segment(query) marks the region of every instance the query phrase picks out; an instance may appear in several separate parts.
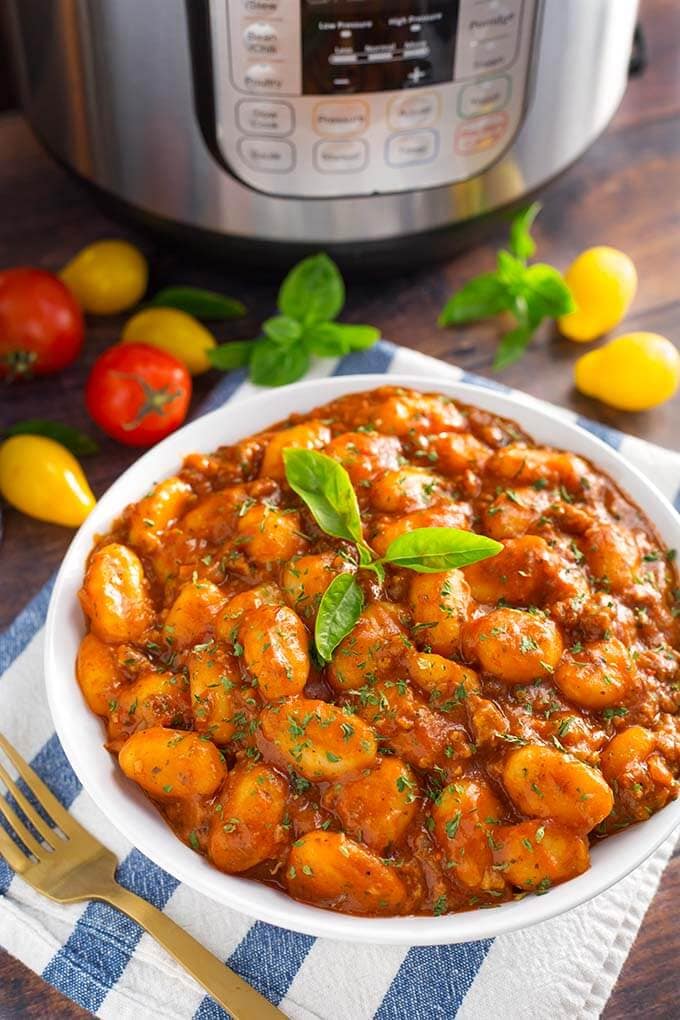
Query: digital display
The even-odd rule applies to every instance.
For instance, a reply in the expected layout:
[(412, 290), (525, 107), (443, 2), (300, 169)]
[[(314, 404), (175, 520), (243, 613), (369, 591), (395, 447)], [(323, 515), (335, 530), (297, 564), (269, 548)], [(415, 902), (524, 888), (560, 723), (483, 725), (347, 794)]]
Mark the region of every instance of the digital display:
[(349, 0), (302, 0), (303, 93), (309, 95), (383, 91), (404, 89), (452, 80), (459, 6), (458, 0)]

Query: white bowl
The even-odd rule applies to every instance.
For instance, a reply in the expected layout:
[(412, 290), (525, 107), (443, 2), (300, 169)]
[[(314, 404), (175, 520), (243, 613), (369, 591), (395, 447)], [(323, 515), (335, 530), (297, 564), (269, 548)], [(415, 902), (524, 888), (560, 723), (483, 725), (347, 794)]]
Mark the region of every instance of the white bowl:
[(48, 697), (57, 732), (67, 756), (83, 786), (109, 820), (145, 855), (178, 879), (213, 900), (264, 921), (315, 936), (370, 943), (410, 945), (446, 944), (492, 937), (551, 918), (601, 893), (643, 862), (680, 822), (680, 800), (676, 800), (642, 824), (635, 825), (595, 846), (589, 871), (551, 890), (548, 894), (505, 903), (495, 909), (432, 917), (359, 918), (305, 905), (261, 883), (221, 873), (177, 838), (138, 788), (123, 776), (114, 759), (103, 747), (104, 732), (101, 721), (86, 707), (75, 678), (74, 663), (85, 626), (77, 598), (86, 560), (96, 534), (105, 532), (126, 505), (144, 496), (152, 482), (176, 472), (185, 454), (235, 442), (295, 412), (304, 412), (341, 395), (389, 384), (443, 393), (515, 420), (537, 441), (582, 454), (615, 480), (647, 514), (667, 548), (680, 547), (680, 518), (649, 480), (593, 435), (525, 399), (470, 385), (420, 377), (365, 375), (317, 379), (270, 391), (221, 408), (185, 426), (140, 458), (111, 486), (75, 536), (60, 569), (51, 598), (46, 626), (45, 671)]

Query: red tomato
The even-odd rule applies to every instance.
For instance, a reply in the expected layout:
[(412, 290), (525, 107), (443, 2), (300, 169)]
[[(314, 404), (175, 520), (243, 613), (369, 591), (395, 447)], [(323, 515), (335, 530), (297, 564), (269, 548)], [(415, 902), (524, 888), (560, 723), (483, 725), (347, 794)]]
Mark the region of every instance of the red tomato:
[(82, 313), (72, 294), (56, 276), (43, 270), (30, 268), (16, 268), (0, 272), (0, 378), (13, 378), (34, 374), (47, 374), (57, 372), (74, 360), (82, 347), (84, 332)]
[(88, 412), (101, 429), (114, 439), (131, 446), (150, 446), (166, 436), (180, 425), (185, 419), (192, 392), (191, 378), (185, 366), (175, 358), (160, 349), (139, 343), (127, 343), (113, 346), (103, 353), (94, 364), (87, 382), (85, 396)]

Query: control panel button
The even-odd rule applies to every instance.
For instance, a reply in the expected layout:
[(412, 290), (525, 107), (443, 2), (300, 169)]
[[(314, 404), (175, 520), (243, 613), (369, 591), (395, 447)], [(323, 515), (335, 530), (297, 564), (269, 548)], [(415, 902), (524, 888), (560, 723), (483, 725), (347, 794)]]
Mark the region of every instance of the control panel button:
[(505, 68), (512, 63), (516, 55), (523, 4), (523, 0), (462, 0), (456, 51), (456, 78), (464, 78)]
[(244, 133), (249, 134), (271, 136), (283, 136), (291, 133), (294, 126), (294, 115), (292, 105), (283, 102), (260, 100), (242, 100), (237, 104), (236, 113), (238, 126)]
[(369, 121), (369, 109), (367, 104), (359, 100), (350, 101), (329, 101), (319, 102), (315, 107), (313, 113), (313, 128), (320, 135), (336, 137), (358, 135), (367, 129)]
[(275, 14), (278, 10), (280, 6), (280, 0), (243, 0), (243, 7), (246, 13), (250, 15), (268, 15)]
[(258, 21), (247, 25), (243, 34), (243, 40), (247, 54), (255, 56), (276, 56), (279, 51), (279, 35), (275, 26), (269, 23)]
[(405, 75), (405, 83), (407, 87), (412, 87), (421, 85), (429, 81), (432, 76), (432, 67), (430, 63), (426, 61), (418, 61)]
[(270, 93), (277, 93), (285, 90), (285, 79), (282, 69), (275, 65), (264, 63), (257, 63), (247, 67), (244, 74), (244, 86), (247, 91)]
[(368, 161), (368, 147), (366, 141), (359, 139), (336, 141), (325, 140), (317, 142), (314, 148), (314, 165), (319, 172), (328, 174), (357, 172), (364, 169)]
[(496, 146), (502, 140), (508, 125), (508, 114), (504, 111), (495, 113), (469, 120), (458, 125), (455, 135), (455, 151), (461, 155), (469, 155), (479, 153)]
[(386, 149), (386, 161), (391, 167), (398, 168), (412, 165), (429, 163), (437, 156), (439, 145), (439, 137), (436, 131), (430, 130), (424, 130), (404, 133), (390, 137), (387, 142)]
[(431, 93), (408, 93), (392, 98), (388, 106), (388, 122), (391, 128), (398, 130), (407, 130), (428, 127), (437, 121), (440, 111), (440, 100), (438, 94)]
[(333, 92), (338, 93), (351, 93), (360, 91), (359, 84), (359, 76), (356, 70), (342, 68), (342, 70), (338, 69), (333, 72), (330, 79), (330, 84)]
[(264, 173), (287, 173), (293, 169), (295, 162), (295, 150), (290, 142), (277, 139), (240, 138), (237, 147), (240, 156), (246, 165), (252, 169)]
[(468, 118), (491, 113), (503, 109), (508, 103), (511, 93), (511, 81), (509, 75), (502, 75), (465, 85), (459, 96), (459, 115)]
[(464, 27), (476, 40), (488, 39), (500, 36), (516, 35), (522, 7), (522, 0), (481, 0), (476, 0), (472, 4), (466, 18)]
[(510, 38), (498, 38), (472, 42), (472, 72), (476, 74), (496, 70), (507, 66), (512, 62), (516, 47), (515, 40)]

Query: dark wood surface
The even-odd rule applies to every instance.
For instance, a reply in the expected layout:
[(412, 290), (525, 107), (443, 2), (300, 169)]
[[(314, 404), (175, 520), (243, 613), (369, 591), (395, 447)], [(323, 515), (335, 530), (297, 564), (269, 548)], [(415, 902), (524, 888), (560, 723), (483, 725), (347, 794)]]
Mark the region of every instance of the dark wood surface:
[[(542, 193), (544, 208), (536, 228), (540, 258), (563, 268), (584, 247), (602, 242), (622, 248), (635, 259), (640, 279), (639, 291), (625, 327), (661, 332), (680, 343), (680, 243), (679, 239), (680, 123), (680, 11), (676, 0), (642, 0), (642, 16), (651, 60), (644, 76), (631, 81), (625, 99), (608, 130), (576, 164)], [(100, 237), (125, 236), (137, 241), (150, 258), (153, 288), (171, 282), (207, 285), (242, 298), (251, 310), (248, 320), (221, 328), (219, 338), (249, 337), (273, 308), (276, 279), (244, 277), (225, 260), (207, 261), (131, 230), (102, 212), (79, 186), (44, 154), (18, 114), (0, 114), (0, 267), (26, 263), (56, 270), (81, 246)], [(500, 223), (488, 240), (445, 265), (420, 271), (418, 267), (387, 281), (350, 281), (346, 319), (379, 325), (386, 337), (488, 376), (498, 333), (493, 323), (458, 331), (436, 329), (435, 316), (449, 293), (472, 275), (491, 267), (495, 249), (504, 241), (505, 227)], [(604, 1014), (607, 1020), (622, 1020), (638, 1013), (652, 1019), (678, 1016), (680, 929), (676, 919), (680, 889), (680, 857), (676, 856), (666, 873)], [(578, 395), (571, 385), (572, 364), (584, 348), (562, 340), (546, 327), (524, 360), (500, 376), (503, 381), (642, 437), (680, 450), (680, 399), (645, 414), (623, 415)], [(0, 428), (28, 416), (48, 416), (97, 433), (88, 421), (82, 399), (84, 379), (98, 353), (118, 338), (122, 319), (102, 318), (89, 321), (84, 356), (62, 375), (0, 390)], [(71, 532), (6, 511), (5, 532), (0, 551), (0, 629), (9, 624), (19, 607), (52, 573), (66, 550)], [(0, 1018), (42, 1016), (73, 1018), (86, 1015), (0, 949)], [(95, 492), (100, 495), (137, 455), (99, 436), (102, 452), (84, 463)], [(196, 381), (194, 409), (216, 380), (210, 374)]]

